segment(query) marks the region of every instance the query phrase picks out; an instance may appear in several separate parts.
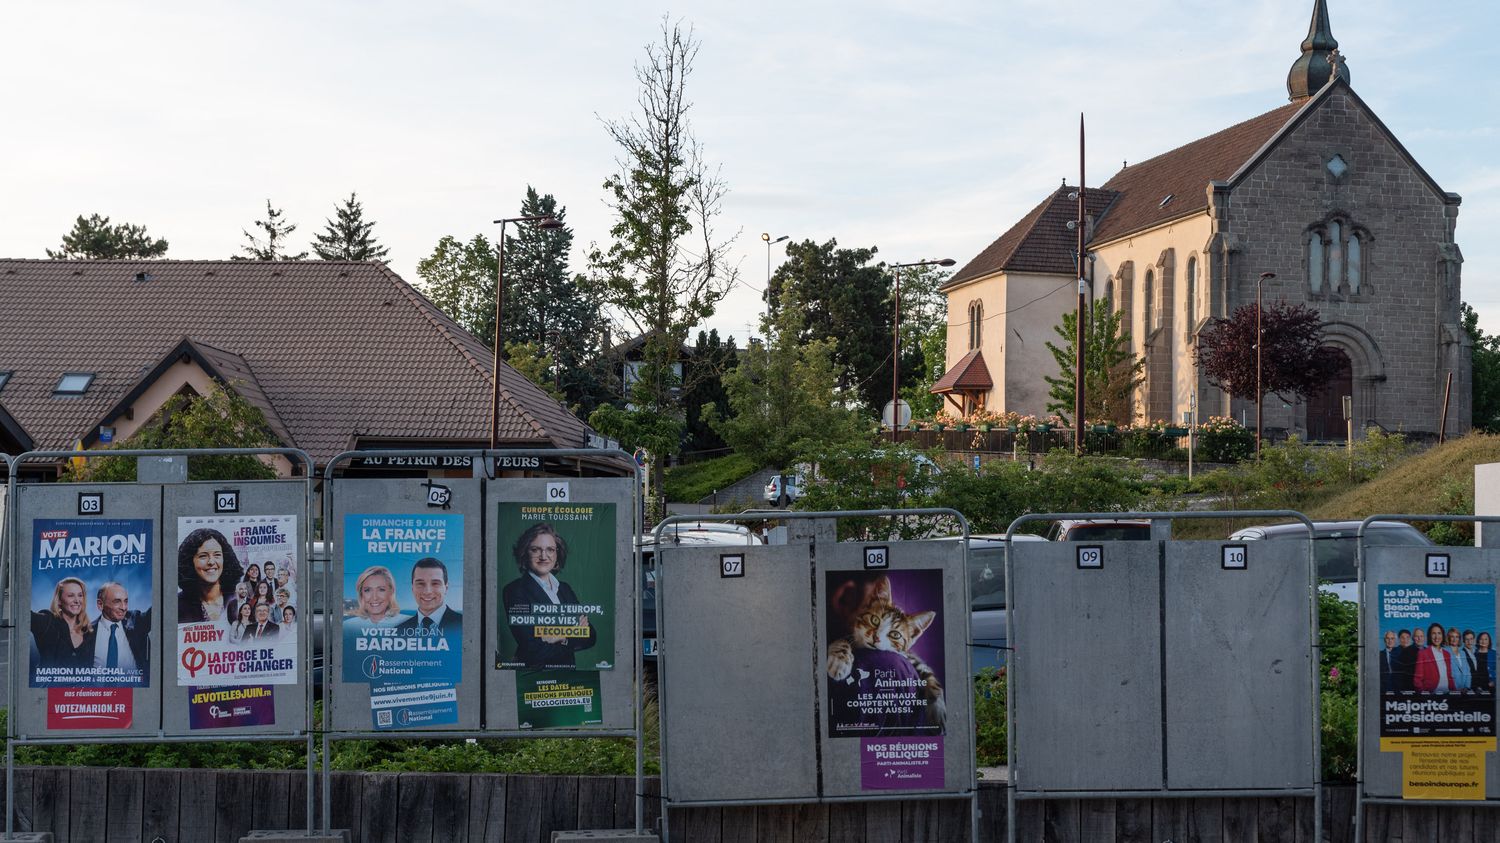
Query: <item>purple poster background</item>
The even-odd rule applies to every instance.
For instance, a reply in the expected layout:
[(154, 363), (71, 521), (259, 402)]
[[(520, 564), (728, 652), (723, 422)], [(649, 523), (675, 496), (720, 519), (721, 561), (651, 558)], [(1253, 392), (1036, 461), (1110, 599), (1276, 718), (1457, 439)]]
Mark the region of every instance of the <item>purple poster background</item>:
[(188, 688), (189, 702), (190, 730), (270, 725), (275, 725), (274, 686), (253, 686), (233, 687), (192, 687)]
[(943, 740), (940, 736), (927, 737), (861, 738), (861, 788), (866, 790), (919, 789), (940, 789), (944, 788)]
[[(833, 738), (945, 734), (942, 706), (932, 703), (915, 667), (907, 655), (886, 647), (871, 648), (855, 643), (850, 674), (840, 679), (831, 666), (826, 676), (828, 700), (828, 735)], [(939, 569), (916, 570), (827, 572), (824, 600), (825, 622), (830, 651), (838, 640), (856, 640), (850, 634), (857, 617), (867, 616), (877, 603), (882, 580), (889, 582), (890, 604), (910, 617), (932, 612), (932, 619), (909, 651), (931, 669), (941, 686), (945, 681), (943, 603), (943, 572)]]

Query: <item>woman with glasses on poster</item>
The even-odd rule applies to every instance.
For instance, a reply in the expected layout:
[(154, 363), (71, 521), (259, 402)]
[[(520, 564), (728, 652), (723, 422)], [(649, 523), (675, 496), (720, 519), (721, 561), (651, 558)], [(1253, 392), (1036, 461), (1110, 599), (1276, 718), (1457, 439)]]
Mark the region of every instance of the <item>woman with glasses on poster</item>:
[(242, 575), (242, 568), (230, 542), (221, 532), (211, 528), (199, 528), (188, 534), (178, 548), (178, 624), (216, 622), (227, 627), (238, 615), (238, 601), (225, 590), (224, 583), (237, 583)]
[[(542, 521), (524, 531), (513, 546), (513, 557), (520, 576), (503, 588), (504, 607), (508, 618), (534, 615), (533, 607), (575, 605), (581, 603), (571, 586), (556, 576), (567, 565), (568, 545), (551, 524)], [(587, 613), (565, 618), (560, 613), (537, 623), (508, 623), (509, 630), (517, 645), (516, 658), (528, 668), (576, 668), (576, 652), (594, 646), (598, 632), (590, 625)], [(539, 634), (539, 627), (566, 628), (577, 633), (569, 635)]]

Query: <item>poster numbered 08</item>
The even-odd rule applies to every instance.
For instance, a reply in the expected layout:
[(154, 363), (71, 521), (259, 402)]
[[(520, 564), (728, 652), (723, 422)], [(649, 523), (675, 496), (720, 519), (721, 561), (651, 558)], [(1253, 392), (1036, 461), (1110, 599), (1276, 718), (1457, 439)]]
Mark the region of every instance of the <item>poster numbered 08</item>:
[(634, 605), (632, 481), (628, 479), (572, 478), (494, 481), (489, 488), (487, 559), (490, 581), (490, 610), (487, 620), (487, 722), (492, 729), (521, 730), (629, 728), (633, 723)]
[(15, 501), (17, 534), (15, 573), (21, 637), (16, 650), (18, 682), (13, 693), (18, 736), (113, 735), (156, 732), (161, 724), (160, 612), (156, 562), (161, 544), (159, 486), (126, 485), (28, 484), (18, 487)]
[(331, 577), (335, 600), (329, 629), (334, 657), (329, 670), (334, 684), (333, 727), (339, 731), (474, 730), (480, 726), (478, 656), (481, 651), (481, 487), (479, 479), (402, 479), (337, 479), (333, 485), (331, 522), (335, 551)]
[(162, 701), (164, 729), (171, 734), (297, 733), (305, 728), (307, 717), (304, 654), (306, 648), (312, 572), (305, 557), (307, 490), (302, 480), (230, 483), (192, 483), (162, 487), (164, 658), (169, 659)]

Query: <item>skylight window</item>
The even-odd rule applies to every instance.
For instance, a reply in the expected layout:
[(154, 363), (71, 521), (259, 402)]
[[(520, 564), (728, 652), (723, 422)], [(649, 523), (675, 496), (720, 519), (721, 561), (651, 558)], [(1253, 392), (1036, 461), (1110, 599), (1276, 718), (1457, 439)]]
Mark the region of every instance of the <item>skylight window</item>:
[(95, 373), (85, 373), (69, 372), (62, 375), (54, 389), (54, 395), (80, 395), (85, 393), (95, 377)]
[(2, 390), (14, 373), (13, 371), (0, 371), (0, 390)]
[(1159, 204), (1159, 208), (1164, 208), (1167, 204), (1171, 202), (1175, 196), (1175, 194), (1169, 194), (1161, 200)]

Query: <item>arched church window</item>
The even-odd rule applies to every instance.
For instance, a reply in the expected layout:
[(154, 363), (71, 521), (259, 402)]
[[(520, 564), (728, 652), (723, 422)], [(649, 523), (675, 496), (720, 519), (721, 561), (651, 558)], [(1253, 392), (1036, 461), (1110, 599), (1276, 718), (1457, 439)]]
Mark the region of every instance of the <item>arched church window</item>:
[(982, 338), (983, 312), (982, 300), (975, 300), (969, 304), (969, 335), (968, 350), (979, 349)]
[(1308, 233), (1308, 274), (1310, 290), (1314, 294), (1321, 294), (1324, 284), (1324, 267), (1323, 234), (1317, 230), (1313, 230)]
[(1360, 293), (1362, 252), (1361, 237), (1356, 233), (1351, 233), (1348, 240), (1346, 257), (1347, 263), (1347, 278), (1348, 288), (1351, 295), (1356, 295)]
[(1153, 270), (1148, 269), (1145, 275), (1142, 293), (1143, 293), (1143, 331), (1148, 334), (1155, 328), (1153, 303), (1155, 288), (1155, 279)]
[(1186, 329), (1190, 333), (1196, 328), (1197, 267), (1197, 256), (1190, 256), (1187, 263), (1185, 276), (1186, 286), (1185, 305)]
[(1341, 215), (1336, 215), (1307, 229), (1307, 276), (1309, 293), (1314, 296), (1324, 297), (1341, 294), (1353, 296), (1369, 294), (1369, 287), (1366, 269), (1369, 265), (1369, 249), (1372, 238), (1367, 229)]

